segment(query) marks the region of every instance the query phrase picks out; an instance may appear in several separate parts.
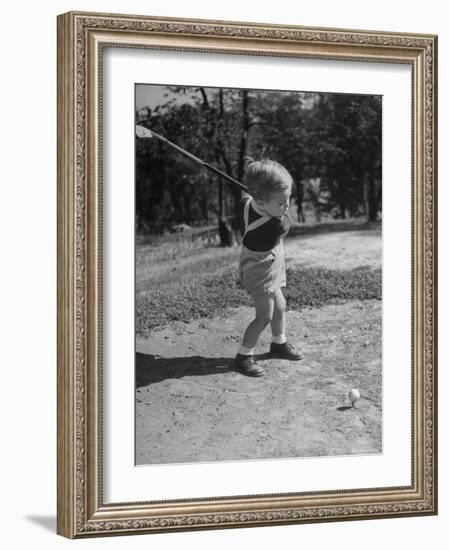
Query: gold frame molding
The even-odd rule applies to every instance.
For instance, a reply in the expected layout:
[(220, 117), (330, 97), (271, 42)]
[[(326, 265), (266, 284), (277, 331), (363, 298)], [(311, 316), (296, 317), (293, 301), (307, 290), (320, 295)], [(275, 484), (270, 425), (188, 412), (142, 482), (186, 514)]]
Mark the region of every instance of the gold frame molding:
[[(437, 36), (430, 35), (199, 20), (74, 12), (58, 16), (58, 509), (57, 532), (69, 538), (126, 534), (255, 526), (311, 522), (426, 515), (437, 514), (437, 173)], [(259, 495), (136, 503), (104, 504), (102, 496), (102, 301), (102, 190), (101, 127), (102, 47), (119, 47), (294, 57), (318, 59), (409, 64), (412, 70), (412, 267), (412, 444), (411, 455), (412, 485), (404, 487), (273, 495)]]

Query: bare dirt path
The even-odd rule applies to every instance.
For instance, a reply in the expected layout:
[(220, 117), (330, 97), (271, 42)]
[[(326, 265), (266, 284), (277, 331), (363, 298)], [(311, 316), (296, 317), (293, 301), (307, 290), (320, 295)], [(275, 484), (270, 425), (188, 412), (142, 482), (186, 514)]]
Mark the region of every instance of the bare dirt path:
[(330, 269), (343, 269), (347, 270), (363, 266), (375, 268), (381, 267), (382, 252), (381, 229), (376, 230), (362, 230), (327, 233), (312, 235), (303, 235), (286, 239), (285, 244), (286, 261), (288, 265), (300, 265), (306, 267), (322, 267)]
[[(174, 324), (137, 341), (136, 440), (136, 464), (179, 463), (202, 461), (381, 453), (382, 385), (380, 345), (381, 331), (381, 303), (377, 301), (363, 301), (306, 310), (288, 312), (288, 333), (290, 340), (304, 351), (304, 359), (300, 362), (272, 359), (266, 353), (259, 358), (267, 373), (263, 378), (248, 378), (232, 370), (232, 360), (246, 324), (252, 319), (252, 309), (243, 306), (227, 317)], [(358, 408), (349, 408), (348, 393), (353, 386), (360, 390), (362, 397)], [(269, 347), (269, 331), (265, 331), (257, 350), (262, 353)]]

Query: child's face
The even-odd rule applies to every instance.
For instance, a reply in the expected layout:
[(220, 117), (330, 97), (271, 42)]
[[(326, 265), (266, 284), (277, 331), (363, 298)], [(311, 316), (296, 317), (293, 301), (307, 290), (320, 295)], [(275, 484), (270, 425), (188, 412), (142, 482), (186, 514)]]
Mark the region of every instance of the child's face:
[(259, 202), (267, 214), (272, 217), (281, 217), (287, 214), (288, 212), (290, 197), (291, 193), (291, 189), (287, 189), (285, 190), (281, 190), (270, 194), (268, 199)]

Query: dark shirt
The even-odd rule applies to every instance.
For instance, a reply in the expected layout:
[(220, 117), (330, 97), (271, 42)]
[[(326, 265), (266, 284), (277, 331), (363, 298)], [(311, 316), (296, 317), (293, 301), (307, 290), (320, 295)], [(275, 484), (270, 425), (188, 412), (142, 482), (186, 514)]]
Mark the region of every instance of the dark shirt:
[[(271, 217), (269, 221), (258, 227), (247, 232), (242, 241), (244, 246), (250, 250), (255, 251), (268, 251), (274, 248), (279, 243), (282, 236), (288, 233), (290, 226), (290, 222), (288, 216), (284, 216), (281, 218)], [(248, 215), (248, 225), (262, 216), (256, 212), (250, 203)]]

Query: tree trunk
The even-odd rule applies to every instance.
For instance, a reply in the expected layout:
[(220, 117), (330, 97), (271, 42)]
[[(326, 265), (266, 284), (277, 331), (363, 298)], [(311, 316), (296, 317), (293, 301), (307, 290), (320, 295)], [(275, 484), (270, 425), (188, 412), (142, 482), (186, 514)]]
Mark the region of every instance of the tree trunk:
[(368, 188), (367, 198), (368, 200), (368, 222), (374, 222), (377, 220), (378, 206), (376, 187), (374, 175), (370, 173), (367, 178)]
[(248, 131), (250, 126), (249, 115), (249, 98), (247, 90), (242, 90), (242, 132), (240, 142), (240, 146), (238, 168), (238, 180), (240, 181), (243, 179), (244, 173), (245, 156), (247, 155), (248, 139)]
[(234, 236), (233, 230), (225, 219), (219, 219), (219, 226), (220, 246), (225, 247), (229, 247), (233, 246), (235, 241)]
[(219, 179), (218, 184), (218, 192), (219, 190), (218, 197), (218, 215), (220, 220), (224, 219), (224, 214), (223, 193), (223, 183), (220, 177)]
[[(233, 246), (235, 239), (233, 229), (225, 219), (226, 212), (225, 205), (225, 193), (226, 189), (222, 179), (219, 177), (218, 186), (218, 205), (219, 227), (220, 246), (225, 247)], [(216, 135), (215, 155), (217, 167), (220, 165), (220, 160), (222, 160), (225, 166), (225, 171), (230, 175), (232, 175), (230, 164), (228, 164), (224, 146), (220, 133), (224, 117), (224, 108), (223, 91), (221, 87), (219, 90), (219, 115), (216, 127), (218, 127), (218, 135)]]
[(297, 208), (297, 212), (298, 222), (301, 223), (305, 223), (305, 216), (303, 210), (303, 204), (304, 192), (302, 183), (298, 181), (296, 186), (297, 188), (296, 204)]
[[(248, 140), (248, 131), (250, 126), (249, 113), (249, 96), (247, 90), (242, 90), (242, 131), (241, 135), (237, 174), (237, 180), (242, 181), (244, 177), (245, 165), (245, 157), (247, 156)], [(234, 215), (231, 222), (231, 225), (236, 234), (235, 236), (237, 241), (239, 242), (243, 234), (243, 221), (241, 203), (242, 205), (242, 192), (238, 189), (232, 188), (233, 206), (233, 211)]]
[(320, 224), (321, 220), (321, 210), (319, 198), (320, 198), (320, 185), (321, 183), (319, 178), (311, 179), (307, 180), (306, 185), (307, 194), (311, 201), (314, 212), (315, 221)]

